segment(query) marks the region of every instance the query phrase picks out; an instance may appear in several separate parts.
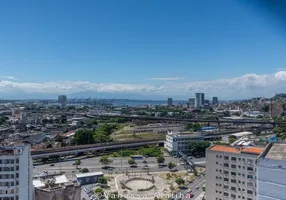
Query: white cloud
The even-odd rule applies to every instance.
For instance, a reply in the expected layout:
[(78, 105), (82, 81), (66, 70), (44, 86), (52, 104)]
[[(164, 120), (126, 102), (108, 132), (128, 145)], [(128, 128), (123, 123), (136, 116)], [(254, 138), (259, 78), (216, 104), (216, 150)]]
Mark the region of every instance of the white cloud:
[(270, 96), (278, 92), (286, 92), (286, 71), (280, 71), (273, 74), (266, 74), (262, 75), (256, 74), (246, 74), (239, 77), (206, 81), (181, 82), (173, 83), (168, 82), (157, 86), (150, 84), (130, 84), (108, 83), (93, 83), (86, 81), (82, 81), (74, 82), (70, 81), (37, 83), (29, 82), (20, 82), (13, 80), (4, 80), (0, 81), (0, 94), (4, 94), (6, 92), (14, 93), (21, 92), (29, 94), (71, 94), (81, 92), (95, 92), (118, 93), (127, 94), (126, 98), (128, 98), (128, 93), (146, 94), (144, 96), (153, 95), (170, 96), (193, 97), (195, 92), (205, 92), (207, 97), (218, 96), (224, 99), (233, 99), (250, 97), (255, 96)]
[(2, 76), (2, 78), (7, 79), (13, 80), (17, 80), (15, 77), (11, 76)]
[(183, 78), (181, 77), (160, 77), (158, 78), (146, 78), (146, 80), (150, 80), (161, 81), (172, 81), (183, 80)]

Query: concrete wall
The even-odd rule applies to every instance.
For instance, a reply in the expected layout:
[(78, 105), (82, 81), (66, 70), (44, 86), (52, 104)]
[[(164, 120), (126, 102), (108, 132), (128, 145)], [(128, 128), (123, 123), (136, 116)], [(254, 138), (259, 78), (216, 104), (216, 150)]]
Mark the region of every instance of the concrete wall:
[(27, 144), (23, 150), (22, 154), (19, 157), (19, 194), (20, 200), (32, 200), (34, 195), (34, 190), (32, 182), (32, 171), (33, 167), (32, 160), (30, 153), (30, 145)]
[(73, 187), (75, 186), (70, 186), (63, 189), (62, 188), (53, 190), (51, 191), (47, 191), (39, 189), (36, 189), (35, 194), (35, 200), (81, 200), (81, 189), (79, 186)]
[(215, 189), (216, 179), (216, 166), (215, 168), (216, 160), (216, 153), (213, 151), (209, 151), (211, 150), (207, 149), (206, 156), (206, 199), (209, 200), (213, 200), (216, 195)]

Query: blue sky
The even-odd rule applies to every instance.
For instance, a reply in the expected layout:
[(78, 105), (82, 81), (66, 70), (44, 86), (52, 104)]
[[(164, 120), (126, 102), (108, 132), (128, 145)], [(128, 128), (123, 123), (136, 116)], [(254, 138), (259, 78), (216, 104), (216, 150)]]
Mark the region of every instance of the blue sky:
[[(245, 98), (253, 95), (266, 96), (284, 89), (275, 87), (284, 83), (286, 45), (285, 32), (277, 20), (269, 15), (266, 9), (255, 9), (250, 5), (242, 4), (238, 1), (222, 0), (218, 1), (208, 0), (196, 1), (192, 0), (172, 1), (153, 0), (61, 1), (49, 0), (51, 1), (2, 1), (0, 8), (0, 81), (0, 92), (3, 96), (19, 98), (31, 95), (35, 97), (52, 97), (57, 94), (63, 94), (74, 95), (81, 92), (97, 96), (109, 94), (116, 96), (131, 98), (142, 94), (144, 98), (163, 98), (170, 96), (181, 99), (193, 96), (194, 91), (206, 92), (206, 96), (218, 96), (224, 99)], [(229, 84), (229, 88), (218, 86), (224, 84)], [(236, 87), (233, 91), (233, 81)], [(268, 83), (271, 78), (272, 82)]]

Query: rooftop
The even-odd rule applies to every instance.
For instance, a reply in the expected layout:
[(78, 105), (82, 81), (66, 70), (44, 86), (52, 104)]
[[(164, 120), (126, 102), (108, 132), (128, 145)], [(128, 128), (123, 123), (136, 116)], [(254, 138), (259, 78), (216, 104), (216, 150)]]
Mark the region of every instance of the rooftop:
[[(65, 175), (59, 175), (61, 176), (56, 176), (52, 177), (55, 179), (55, 184), (64, 184), (69, 183), (69, 181)], [(38, 188), (41, 187), (45, 187), (45, 182), (44, 184), (45, 180), (43, 179), (34, 179), (33, 182), (34, 187)]]
[(228, 152), (231, 153), (240, 153), (240, 152), (237, 148), (226, 146), (220, 145), (216, 145), (210, 148), (210, 149), (214, 151)]
[(210, 150), (217, 151), (232, 153), (242, 153), (253, 154), (260, 155), (263, 151), (265, 149), (258, 147), (254, 147), (238, 148), (232, 147), (220, 145), (216, 145), (212, 147), (211, 146)]
[(265, 157), (269, 159), (278, 160), (286, 160), (286, 144), (274, 144), (267, 153)]

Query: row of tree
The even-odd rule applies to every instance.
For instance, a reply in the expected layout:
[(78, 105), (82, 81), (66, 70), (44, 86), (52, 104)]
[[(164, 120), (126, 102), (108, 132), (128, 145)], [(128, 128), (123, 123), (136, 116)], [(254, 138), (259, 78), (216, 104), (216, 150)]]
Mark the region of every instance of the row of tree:
[(103, 124), (95, 131), (96, 130), (85, 129), (81, 129), (77, 131), (72, 141), (72, 144), (77, 145), (90, 144), (99, 143), (103, 143), (112, 141), (111, 137), (110, 136), (114, 130), (116, 130), (118, 126), (115, 124)]
[(189, 125), (188, 123), (185, 127), (186, 130), (190, 130), (195, 132), (200, 130), (202, 127), (202, 125), (198, 123), (194, 123), (192, 124), (191, 122)]

